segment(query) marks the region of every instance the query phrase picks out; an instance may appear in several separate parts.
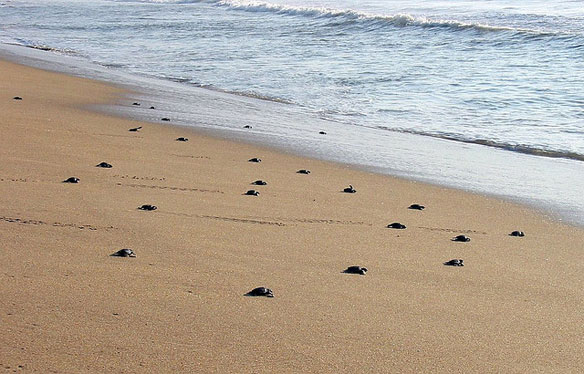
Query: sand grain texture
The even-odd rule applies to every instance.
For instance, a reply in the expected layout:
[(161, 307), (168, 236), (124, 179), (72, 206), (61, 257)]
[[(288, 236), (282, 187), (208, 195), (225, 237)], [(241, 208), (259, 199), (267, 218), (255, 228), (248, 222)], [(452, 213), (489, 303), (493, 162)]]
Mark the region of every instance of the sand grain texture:
[[(125, 91), (99, 83), (0, 62), (0, 328), (0, 368), (1, 372), (68, 373), (326, 373), (353, 372), (390, 373), (584, 372), (584, 274), (582, 229), (558, 224), (524, 208), (494, 199), (353, 170), (343, 166), (281, 154), (268, 149), (206, 137), (188, 129), (113, 118), (82, 109), (90, 104), (127, 100)], [(242, 296), (257, 286), (271, 287), (276, 296), (272, 299)], [(368, 267), (366, 277), (341, 273), (349, 264)], [(138, 258), (117, 258), (109, 255), (122, 248), (133, 248)], [(464, 258), (465, 267), (448, 267), (441, 264), (453, 258)], [(449, 240), (460, 233), (472, 237), (471, 243), (456, 243)], [(403, 222), (407, 230), (386, 229), (390, 222)], [(426, 205), (423, 212), (406, 209), (412, 202)], [(136, 209), (143, 204), (155, 204), (159, 209), (149, 212)], [(507, 236), (513, 229), (527, 232), (523, 239)], [(359, 191), (355, 195), (340, 192), (350, 183)], [(252, 187), (262, 193), (258, 197), (242, 195)], [(94, 167), (102, 160), (114, 166), (109, 170)], [(80, 184), (61, 183), (70, 176), (79, 177)], [(258, 178), (269, 182), (265, 187), (249, 185)], [(311, 175), (296, 174), (298, 169), (311, 169)], [(262, 163), (247, 162), (251, 157), (262, 157)], [(185, 143), (174, 141), (182, 135), (190, 139)], [(138, 133), (127, 130), (142, 125)]]

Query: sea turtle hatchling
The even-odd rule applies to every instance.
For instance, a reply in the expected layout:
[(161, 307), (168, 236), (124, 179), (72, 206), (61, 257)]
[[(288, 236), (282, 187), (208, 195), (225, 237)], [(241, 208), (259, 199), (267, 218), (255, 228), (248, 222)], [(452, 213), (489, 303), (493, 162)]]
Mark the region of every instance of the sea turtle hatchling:
[(251, 183), (254, 185), (267, 185), (267, 182), (262, 180), (257, 180)]
[(79, 183), (80, 181), (80, 179), (76, 177), (69, 177), (69, 178), (63, 181), (63, 183)]
[(302, 170), (298, 170), (297, 173), (302, 174), (309, 174), (311, 173), (310, 170), (304, 169), (300, 169)]
[(409, 206), (408, 209), (417, 210), (424, 210), (425, 208), (425, 206), (418, 204), (413, 204)]
[(359, 266), (350, 266), (345, 270), (343, 271), (344, 273), (353, 274), (365, 275), (368, 270), (367, 268)]
[(98, 164), (97, 163), (96, 167), (105, 168), (112, 168), (112, 165), (106, 162), (102, 162)]
[(131, 249), (125, 248), (126, 249), (122, 249), (112, 254), (111, 255), (111, 256), (124, 257), (131, 257), (135, 258), (136, 256), (136, 254)]
[(184, 137), (180, 137), (175, 140), (177, 141), (186, 142), (190, 139)]
[(348, 193), (355, 193), (357, 192), (353, 187), (352, 185), (348, 185), (350, 186), (346, 188), (343, 191), (343, 192)]
[(444, 265), (449, 266), (464, 266), (463, 260), (461, 259), (453, 259), (443, 263)]
[(244, 194), (246, 195), (255, 196), (259, 196), (260, 192), (255, 190), (249, 190)]
[(459, 235), (451, 239), (452, 241), (461, 242), (467, 242), (471, 241), (470, 237), (468, 237), (465, 235)]
[(245, 294), (248, 296), (260, 296), (272, 298), (274, 297), (273, 291), (271, 289), (264, 287), (258, 287)]
[(526, 234), (522, 231), (514, 231), (509, 234), (511, 236), (520, 237), (524, 237), (525, 235)]
[(262, 161), (260, 158), (252, 158), (247, 161), (250, 162), (258, 163)]
[(387, 224), (387, 228), (398, 229), (406, 229), (406, 226), (400, 223), (396, 222), (395, 222), (388, 225)]
[(149, 204), (144, 204), (138, 208), (139, 210), (152, 211), (157, 209), (157, 206), (156, 206)]

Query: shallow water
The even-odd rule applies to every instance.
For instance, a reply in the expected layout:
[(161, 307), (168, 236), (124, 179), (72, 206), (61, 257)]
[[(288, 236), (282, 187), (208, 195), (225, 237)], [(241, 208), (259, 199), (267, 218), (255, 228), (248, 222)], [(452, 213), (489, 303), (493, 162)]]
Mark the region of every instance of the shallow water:
[(166, 78), (240, 94), (297, 104), (321, 118), (336, 120), (344, 126), (358, 126), (428, 135), (468, 142), (475, 142), (514, 151), (584, 160), (584, 18), (584, 9), (578, 1), (560, 1), (551, 6), (542, 1), (371, 1), (277, 0), (270, 2), (238, 0), (64, 1), (60, 0), (38, 1), (5, 1), (0, 10), (1, 40), (50, 48), (83, 56), (94, 62), (139, 74)]
[[(150, 111), (129, 106), (115, 109), (122, 113), (150, 120), (171, 117), (173, 123), (191, 125), (247, 141), (271, 144), (299, 153), (351, 164), (386, 173), (459, 188), (502, 196), (543, 208), (572, 222), (584, 223), (584, 163), (584, 33), (584, 11), (577, 2), (561, 1), (551, 7), (542, 1), (340, 1), (274, 1), (270, 3), (242, 1), (42, 1), (0, 1), (0, 37), (1, 41), (54, 50), (49, 52), (3, 46), (6, 53), (35, 55), (51, 68), (133, 85), (150, 94), (139, 99), (152, 103), (159, 109)], [(254, 129), (243, 131), (244, 124), (252, 124)]]

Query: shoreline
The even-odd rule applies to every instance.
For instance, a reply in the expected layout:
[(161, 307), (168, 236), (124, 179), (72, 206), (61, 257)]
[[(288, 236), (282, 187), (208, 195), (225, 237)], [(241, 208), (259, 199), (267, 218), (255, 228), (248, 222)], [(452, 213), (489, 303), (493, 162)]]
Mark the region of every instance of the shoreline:
[[(358, 138), (352, 132), (352, 127), (337, 127), (335, 123), (317, 118), (284, 104), (274, 103), (176, 83), (135, 76), (94, 65), (87, 61), (53, 54), (24, 47), (14, 47), (11, 52), (4, 51), (4, 58), (12, 52), (12, 60), (33, 59), (36, 67), (112, 82), (128, 90), (140, 90), (133, 97), (154, 104), (158, 110), (149, 112), (129, 105), (133, 100), (129, 97), (125, 104), (102, 106), (94, 109), (107, 114), (161, 124), (160, 118), (170, 116), (173, 125), (196, 128), (207, 135), (240, 141), (294, 154), (352, 166), (363, 170), (493, 197), (534, 208), (553, 219), (584, 228), (584, 205), (579, 192), (584, 186), (584, 178), (579, 161), (541, 157), (476, 145), (404, 133), (380, 132), (374, 129), (360, 128)], [(254, 129), (242, 131), (242, 124), (253, 124)], [(558, 180), (570, 181), (561, 185), (561, 193), (558, 193)], [(319, 130), (325, 130), (329, 135), (318, 135)]]
[[(1, 131), (0, 224), (4, 246), (0, 259), (4, 265), (0, 304), (3, 331), (0, 347), (0, 367), (33, 372), (91, 373), (114, 372), (294, 373), (363, 370), (374, 372), (490, 372), (577, 371), (584, 368), (583, 343), (574, 337), (584, 333), (583, 301), (584, 265), (579, 259), (584, 230), (549, 220), (534, 210), (497, 199), (353, 169), (348, 166), (290, 155), (263, 147), (208, 137), (197, 130), (112, 117), (83, 109), (92, 103), (115, 102), (124, 91), (96, 81), (58, 74), (0, 61), (0, 69), (6, 78), (0, 84)], [(247, 297), (243, 294), (260, 285), (274, 289), (274, 299)], [(366, 277), (341, 273), (350, 264), (368, 267)], [(121, 248), (132, 248), (138, 257), (124, 259), (109, 256)], [(464, 259), (465, 267), (447, 267), (441, 263), (456, 258)], [(470, 243), (452, 243), (451, 238), (462, 233), (473, 238)], [(406, 224), (407, 230), (393, 230), (385, 227), (394, 221)], [(143, 204), (156, 204), (157, 211), (146, 212), (136, 209)], [(406, 209), (413, 202), (427, 206), (424, 212)], [(80, 177), (80, 184), (65, 184), (61, 181), (72, 176)], [(509, 237), (511, 230), (525, 230), (524, 238)], [(348, 184), (356, 186), (357, 194), (341, 193)], [(269, 181), (265, 187), (249, 184), (257, 178)], [(112, 170), (94, 167), (102, 161), (112, 163)], [(260, 196), (244, 196), (248, 189), (260, 190)], [(311, 175), (296, 174), (299, 169), (311, 169)], [(262, 163), (247, 162), (252, 157), (262, 158)], [(127, 131), (142, 125), (141, 132)], [(174, 140), (186, 136), (188, 143)]]

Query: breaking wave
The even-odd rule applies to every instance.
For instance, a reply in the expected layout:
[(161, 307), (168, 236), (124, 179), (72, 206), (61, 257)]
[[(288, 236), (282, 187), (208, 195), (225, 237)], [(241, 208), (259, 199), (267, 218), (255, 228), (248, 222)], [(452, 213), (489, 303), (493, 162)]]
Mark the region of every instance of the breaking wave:
[(229, 9), (250, 12), (260, 12), (291, 16), (298, 16), (319, 19), (337, 19), (341, 20), (337, 25), (351, 24), (358, 22), (366, 24), (370, 23), (375, 26), (385, 25), (391, 27), (413, 27), (442, 29), (452, 31), (472, 30), (479, 32), (507, 32), (525, 34), (533, 36), (554, 36), (562, 33), (552, 31), (489, 25), (477, 23), (469, 23), (453, 20), (434, 19), (406, 14), (385, 15), (373, 14), (347, 9), (339, 9), (316, 7), (289, 6), (254, 0), (115, 0), (119, 2), (134, 2), (168, 4), (208, 4)]

